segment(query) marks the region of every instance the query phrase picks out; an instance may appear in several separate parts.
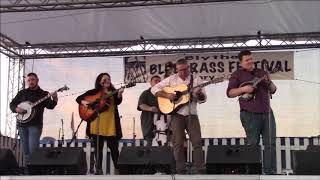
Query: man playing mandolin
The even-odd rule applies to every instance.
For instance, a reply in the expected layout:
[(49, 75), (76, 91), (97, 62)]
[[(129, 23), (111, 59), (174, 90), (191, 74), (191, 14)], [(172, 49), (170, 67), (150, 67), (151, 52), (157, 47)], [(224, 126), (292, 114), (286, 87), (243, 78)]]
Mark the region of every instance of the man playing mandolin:
[[(182, 104), (173, 112), (171, 117), (172, 139), (175, 159), (176, 161), (176, 174), (182, 174), (186, 173), (185, 166), (185, 162), (186, 162), (184, 149), (185, 133), (185, 128), (188, 133), (191, 140), (194, 151), (194, 163), (195, 167), (193, 173), (200, 174), (205, 172), (204, 160), (202, 150), (201, 132), (200, 125), (197, 113), (197, 103), (202, 103), (206, 101), (206, 96), (204, 88), (195, 87), (203, 82), (199, 77), (194, 77), (190, 72), (188, 63), (186, 59), (182, 59), (177, 61), (176, 65), (177, 73), (170, 76), (159, 83), (152, 87), (151, 92), (157, 97), (162, 97), (168, 99), (173, 102), (178, 102), (182, 99), (186, 99), (190, 98), (190, 109), (189, 108), (189, 103)], [(189, 97), (190, 93), (180, 96), (178, 92), (180, 88), (178, 87), (185, 87), (192, 84), (193, 89), (192, 87), (192, 98)], [(167, 87), (177, 88), (170, 93), (163, 90)], [(175, 107), (176, 103), (173, 103)]]
[[(17, 123), (20, 137), (23, 148), (23, 151), (25, 156), (26, 164), (29, 162), (30, 155), (34, 150), (35, 148), (39, 146), (40, 137), (42, 133), (44, 108), (50, 109), (54, 109), (57, 104), (58, 99), (57, 92), (51, 93), (51, 98), (46, 98), (45, 100), (33, 107), (34, 112), (30, 116), (27, 122), (22, 121)], [(36, 73), (29, 73), (26, 78), (28, 86), (28, 88), (23, 90), (19, 91), (10, 104), (10, 108), (14, 113), (18, 113), (18, 115), (28, 114), (27, 110), (19, 106), (22, 102), (29, 102), (33, 103), (48, 95), (49, 93), (41, 89), (38, 84), (39, 80)]]
[[(260, 138), (260, 134), (262, 135), (265, 152), (264, 151), (263, 172), (265, 174), (276, 174), (276, 151), (275, 146), (276, 142), (276, 125), (274, 115), (270, 105), (270, 99), (269, 95), (276, 92), (276, 86), (270, 79), (269, 75), (264, 70), (255, 68), (252, 56), (250, 51), (244, 50), (239, 53), (238, 57), (240, 61), (241, 68), (232, 73), (226, 93), (229, 98), (233, 98), (239, 96), (240, 112), (240, 119), (246, 134), (246, 145), (259, 145)], [(260, 81), (261, 77), (263, 81)]]

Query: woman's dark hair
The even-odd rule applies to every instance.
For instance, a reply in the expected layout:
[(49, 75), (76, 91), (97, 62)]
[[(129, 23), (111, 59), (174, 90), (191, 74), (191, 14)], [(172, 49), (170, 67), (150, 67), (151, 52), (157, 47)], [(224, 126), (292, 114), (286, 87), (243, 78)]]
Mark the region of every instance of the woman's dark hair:
[[(110, 78), (111, 78), (109, 74), (107, 73), (100, 73), (97, 77), (95, 83), (95, 89), (101, 89), (102, 87), (100, 83), (101, 80), (104, 75), (106, 75)], [(115, 90), (115, 89), (112, 83), (111, 84), (109, 88), (109, 90)]]

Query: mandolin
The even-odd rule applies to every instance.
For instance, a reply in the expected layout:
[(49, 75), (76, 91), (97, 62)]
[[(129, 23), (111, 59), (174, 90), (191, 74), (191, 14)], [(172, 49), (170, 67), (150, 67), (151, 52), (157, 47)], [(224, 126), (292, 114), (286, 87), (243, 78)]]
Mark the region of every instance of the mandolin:
[[(265, 75), (259, 78), (256, 77), (253, 79), (252, 80), (241, 83), (239, 87), (243, 87), (247, 85), (252, 85), (255, 90), (251, 93), (244, 93), (239, 96), (239, 100), (245, 101), (249, 101), (253, 99), (255, 96), (255, 91), (257, 88), (259, 83), (267, 77), (267, 75)], [(276, 67), (276, 68), (269, 72), (268, 73), (268, 74), (272, 74), (277, 72), (281, 69)]]

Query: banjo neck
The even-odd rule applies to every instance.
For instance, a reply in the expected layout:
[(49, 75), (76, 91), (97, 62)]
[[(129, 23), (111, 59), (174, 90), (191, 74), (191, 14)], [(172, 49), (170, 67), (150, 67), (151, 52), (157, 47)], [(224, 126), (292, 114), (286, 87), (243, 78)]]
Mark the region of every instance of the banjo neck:
[(63, 92), (61, 91), (69, 90), (69, 86), (68, 88), (66, 85), (63, 87), (58, 89), (52, 93), (48, 93), (47, 95), (42, 98), (31, 104), (31, 107), (33, 107), (39, 104), (44, 101), (50, 97), (51, 97), (51, 94), (58, 92)]
[[(46, 96), (40, 99), (33, 103), (32, 104), (31, 106), (34, 107), (41, 103), (52, 96), (51, 95), (49, 92)], [(53, 92), (58, 92), (56, 91), (55, 91)]]

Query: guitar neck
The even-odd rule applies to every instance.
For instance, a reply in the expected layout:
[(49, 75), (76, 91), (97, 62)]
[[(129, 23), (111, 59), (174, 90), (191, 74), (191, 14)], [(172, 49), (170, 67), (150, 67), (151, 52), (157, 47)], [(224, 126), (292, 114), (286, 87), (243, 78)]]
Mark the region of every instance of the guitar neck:
[(215, 81), (209, 81), (198, 85), (192, 88), (196, 88), (200, 87), (200, 88), (204, 87), (213, 83), (215, 83)]
[(113, 91), (109, 93), (108, 94), (103, 96), (102, 99), (106, 99), (113, 96), (114, 95), (118, 92), (118, 90), (114, 90), (116, 91)]
[(124, 88), (126, 88), (126, 86), (124, 86), (120, 88), (115, 90), (116, 91), (113, 91), (101, 97), (101, 99), (106, 99), (111, 97), (117, 93), (118, 93), (119, 89)]
[[(220, 82), (224, 79), (221, 78), (217, 78), (217, 79), (212, 80), (198, 85), (193, 87), (192, 89), (198, 88), (198, 87), (202, 88), (208, 85)], [(188, 90), (184, 90), (186, 91), (181, 92), (185, 94), (186, 93), (188, 93)]]

